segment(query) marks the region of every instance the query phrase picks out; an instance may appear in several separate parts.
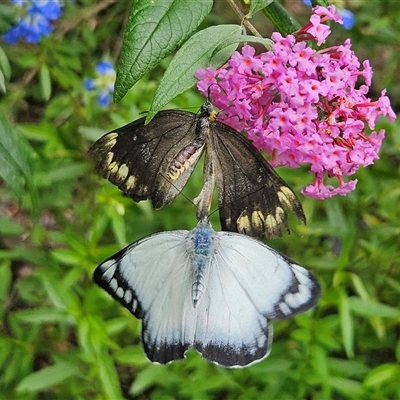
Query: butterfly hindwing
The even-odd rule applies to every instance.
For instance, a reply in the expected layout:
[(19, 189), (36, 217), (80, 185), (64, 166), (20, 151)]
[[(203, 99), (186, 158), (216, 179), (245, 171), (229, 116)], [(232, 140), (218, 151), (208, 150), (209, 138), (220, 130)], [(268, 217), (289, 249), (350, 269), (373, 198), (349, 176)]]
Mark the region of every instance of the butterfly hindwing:
[[(289, 317), (314, 305), (319, 295), (319, 286), (313, 275), (272, 249), (252, 238), (234, 233), (213, 231), (209, 224), (201, 222), (193, 231), (172, 231), (152, 235), (129, 246), (101, 264), (95, 271), (95, 281), (135, 315), (143, 320), (142, 337), (146, 353), (150, 360), (163, 363), (182, 358), (188, 348), (195, 348), (205, 359), (227, 367), (244, 366), (265, 358), (269, 353), (272, 340), (272, 321)], [(195, 289), (200, 288), (200, 296)]]
[(149, 198), (153, 201), (154, 208), (160, 208), (172, 201), (185, 185), (201, 154), (201, 150), (194, 158), (191, 165), (171, 184), (167, 177), (168, 168), (173, 160), (180, 151), (191, 143), (196, 138), (195, 126), (196, 116), (191, 113), (176, 110), (159, 112), (148, 125), (144, 125), (145, 117), (113, 131), (105, 135), (92, 145), (89, 152), (95, 161), (96, 168), (100, 174), (118, 187), (135, 201), (139, 201)]
[(243, 233), (255, 237), (264, 235), (269, 238), (282, 236), (282, 229), (288, 227), (286, 210), (291, 210), (304, 223), (305, 218), (300, 201), (294, 193), (278, 175), (259, 151), (258, 152), (251, 142), (235, 130), (224, 124), (217, 121), (212, 126), (212, 133), (209, 139), (211, 143), (206, 150), (212, 153), (212, 160), (215, 172), (215, 177), (218, 189), (221, 225), (223, 230)]

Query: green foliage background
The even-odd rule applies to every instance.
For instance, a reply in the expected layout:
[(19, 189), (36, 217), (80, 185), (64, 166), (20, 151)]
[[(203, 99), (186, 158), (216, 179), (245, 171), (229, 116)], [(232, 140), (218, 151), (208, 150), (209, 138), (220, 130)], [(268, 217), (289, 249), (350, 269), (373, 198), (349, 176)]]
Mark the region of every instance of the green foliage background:
[[(36, 45), (8, 46), (0, 41), (0, 67), (4, 81), (0, 103), (0, 270), (0, 397), (10, 399), (100, 398), (209, 399), (216, 398), (239, 399), (400, 399), (400, 181), (399, 177), (400, 147), (399, 122), (390, 125), (383, 119), (377, 129), (385, 128), (387, 136), (376, 165), (356, 173), (359, 181), (356, 191), (344, 198), (333, 198), (323, 202), (301, 197), (309, 223), (302, 227), (292, 220), (293, 234), (268, 243), (313, 271), (322, 285), (322, 297), (316, 308), (289, 320), (274, 324), (274, 341), (271, 354), (266, 360), (249, 368), (228, 370), (208, 363), (191, 350), (186, 360), (163, 366), (150, 364), (140, 345), (140, 323), (92, 282), (92, 272), (99, 263), (129, 243), (151, 233), (174, 229), (192, 229), (196, 223), (194, 207), (183, 195), (163, 210), (154, 211), (148, 202), (134, 203), (96, 174), (86, 152), (91, 143), (102, 134), (139, 117), (139, 112), (150, 109), (152, 97), (169, 60), (165, 60), (150, 73), (146, 73), (121, 102), (103, 110), (83, 88), (82, 79), (93, 76), (95, 64), (102, 59), (116, 60), (122, 45), (123, 28), (129, 13), (130, 2), (83, 0), (67, 4), (53, 34)], [(369, 58), (374, 69), (374, 99), (385, 86), (396, 112), (400, 109), (399, 32), (400, 11), (396, 0), (348, 2), (357, 18), (356, 26), (349, 32), (335, 26), (330, 45), (351, 37), (355, 51), (361, 60)], [(198, 108), (204, 100), (193, 90), (184, 93), (168, 104), (166, 108)], [(280, 169), (279, 173), (297, 193), (311, 178), (305, 171)], [(204, 26), (238, 21), (217, 1)], [(183, 193), (190, 198), (196, 197), (201, 186), (202, 175), (199, 167)], [(299, 1), (286, 2), (286, 6), (302, 23), (309, 17), (309, 10)], [(255, 17), (266, 38), (273, 28), (264, 17)], [(7, 30), (8, 19), (0, 19), (0, 30)], [(218, 221), (214, 213), (213, 226), (218, 229)]]

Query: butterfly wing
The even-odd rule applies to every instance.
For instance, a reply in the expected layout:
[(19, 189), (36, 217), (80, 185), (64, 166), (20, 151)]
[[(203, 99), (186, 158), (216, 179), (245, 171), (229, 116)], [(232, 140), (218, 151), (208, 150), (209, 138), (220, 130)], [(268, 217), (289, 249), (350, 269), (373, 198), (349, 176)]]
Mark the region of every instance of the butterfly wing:
[(195, 324), (194, 310), (191, 295), (191, 288), (193, 280), (189, 266), (190, 262), (186, 244), (187, 231), (172, 231), (152, 235), (138, 241), (124, 249), (98, 266), (94, 274), (94, 281), (120, 302), (136, 317), (143, 319), (142, 338), (145, 351), (150, 361), (164, 363), (184, 357), (184, 353), (193, 343)]
[(269, 238), (282, 236), (282, 228), (288, 229), (286, 209), (291, 210), (301, 221), (305, 223), (305, 216), (300, 202), (295, 194), (277, 174), (260, 152), (256, 150), (252, 143), (238, 132), (226, 125), (217, 121), (211, 125), (211, 134), (208, 139), (207, 150), (211, 155), (210, 159), (213, 164), (219, 197), (220, 217), (222, 229), (224, 230), (242, 233), (255, 237), (264, 235)]
[[(146, 354), (150, 360), (163, 363), (183, 358), (187, 349), (194, 347), (205, 359), (227, 367), (244, 366), (265, 358), (269, 353), (272, 340), (271, 320), (287, 318), (314, 305), (319, 295), (319, 285), (311, 274), (282, 255), (252, 238), (239, 234), (222, 232), (215, 234), (211, 228), (196, 232), (180, 231), (166, 232), (149, 236), (129, 246), (101, 264), (96, 270), (94, 276), (95, 281), (137, 317), (143, 319), (142, 337)], [(193, 283), (197, 280), (194, 260), (203, 261), (205, 256), (207, 265), (201, 276), (202, 295), (193, 307)], [(195, 236), (199, 253), (194, 255), (192, 241)]]
[(183, 188), (191, 174), (202, 152), (198, 151), (192, 159), (190, 164), (179, 176), (175, 181), (171, 182), (167, 177), (167, 172), (171, 162), (181, 150), (190, 144), (196, 137), (195, 127), (196, 115), (189, 112), (174, 110), (160, 111), (148, 125), (144, 125), (145, 117), (106, 134), (93, 144), (89, 150), (89, 154), (94, 158), (97, 171), (127, 194), (135, 201), (139, 201), (150, 198), (156, 208), (160, 208), (170, 203)]
[(206, 285), (206, 290), (198, 306), (197, 324), (194, 348), (208, 360), (227, 367), (244, 366), (263, 359), (269, 355), (272, 340), (272, 327), (270, 321), (290, 317), (313, 306), (319, 297), (320, 288), (314, 276), (306, 270), (281, 254), (258, 241), (249, 237), (233, 233), (219, 232), (215, 240), (215, 251)]

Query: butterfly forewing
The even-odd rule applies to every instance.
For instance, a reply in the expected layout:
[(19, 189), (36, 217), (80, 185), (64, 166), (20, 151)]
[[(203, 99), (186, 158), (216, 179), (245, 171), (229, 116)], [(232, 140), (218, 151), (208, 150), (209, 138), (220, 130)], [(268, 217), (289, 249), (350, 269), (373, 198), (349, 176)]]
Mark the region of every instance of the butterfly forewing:
[[(272, 320), (287, 318), (314, 305), (319, 295), (319, 285), (311, 274), (279, 253), (255, 240), (240, 234), (224, 232), (216, 233), (208, 224), (202, 222), (192, 231), (173, 231), (152, 235), (126, 248), (100, 265), (95, 272), (95, 281), (139, 318), (143, 319), (142, 336), (146, 353), (150, 360), (163, 363), (182, 358), (187, 349), (194, 348), (206, 359), (227, 367), (244, 366), (264, 358), (269, 354), (272, 338)], [(193, 287), (201, 287), (201, 295), (194, 294)]]
[(201, 150), (193, 161), (191, 166), (174, 181), (172, 186), (168, 180), (167, 172), (170, 165), (180, 150), (192, 142), (196, 136), (195, 127), (196, 115), (182, 111), (160, 111), (148, 125), (144, 124), (145, 118), (140, 119), (105, 135), (92, 145), (89, 152), (95, 161), (96, 167), (99, 173), (126, 193), (135, 201), (139, 201), (150, 198), (157, 209), (171, 202), (185, 185), (196, 163), (201, 155)]

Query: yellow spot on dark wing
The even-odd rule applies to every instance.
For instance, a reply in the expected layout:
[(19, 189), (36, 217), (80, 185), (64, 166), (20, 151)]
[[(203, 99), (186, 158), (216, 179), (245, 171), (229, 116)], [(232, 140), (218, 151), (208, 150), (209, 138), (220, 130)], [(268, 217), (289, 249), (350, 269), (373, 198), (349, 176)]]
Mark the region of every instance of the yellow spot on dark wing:
[(264, 229), (264, 224), (265, 222), (264, 217), (261, 211), (257, 210), (255, 212), (254, 210), (251, 216), (251, 223), (254, 228), (258, 230), (263, 231)]
[(111, 151), (110, 150), (107, 154), (107, 158), (105, 160), (104, 164), (108, 167), (111, 163), (111, 162), (114, 157), (114, 153)]
[(129, 169), (128, 167), (125, 163), (121, 165), (120, 166), (117, 173), (117, 177), (122, 181), (124, 181), (128, 175), (129, 171)]
[(102, 150), (104, 151), (108, 151), (112, 149), (115, 145), (117, 141), (118, 133), (114, 132), (111, 132), (104, 137), (103, 143), (101, 143)]
[(296, 201), (296, 198), (294, 194), (289, 188), (285, 186), (281, 186), (279, 191), (278, 192), (278, 197), (281, 204), (291, 209), (293, 208), (293, 201)]
[(119, 168), (119, 164), (115, 161), (110, 164), (109, 164), (108, 168), (109, 174), (112, 174), (115, 175)]
[(277, 226), (277, 222), (274, 216), (270, 214), (266, 216), (265, 221), (265, 225), (268, 231), (275, 231)]
[(134, 188), (136, 184), (136, 180), (135, 176), (131, 175), (126, 181), (125, 183), (127, 190), (130, 190)]
[(237, 224), (238, 232), (241, 233), (250, 232), (251, 226), (250, 220), (248, 215), (244, 214), (246, 215), (241, 215), (237, 220)]
[(275, 217), (277, 225), (282, 225), (284, 223), (286, 214), (285, 215), (285, 211), (280, 207), (277, 207), (276, 209), (276, 213)]

